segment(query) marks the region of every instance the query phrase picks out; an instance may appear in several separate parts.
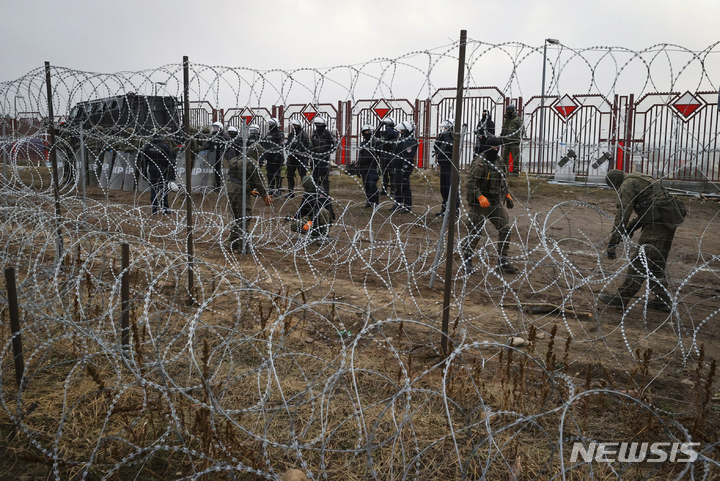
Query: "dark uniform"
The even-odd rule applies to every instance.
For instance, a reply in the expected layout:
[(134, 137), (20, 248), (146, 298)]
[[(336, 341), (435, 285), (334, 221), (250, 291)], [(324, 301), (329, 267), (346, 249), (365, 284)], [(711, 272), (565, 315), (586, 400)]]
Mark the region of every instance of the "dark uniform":
[(376, 139), (373, 138), (371, 130), (362, 130), (362, 139), (360, 143), (357, 163), (358, 173), (363, 182), (366, 198), (366, 203), (364, 207), (372, 207), (379, 204), (379, 191), (377, 185), (379, 178), (378, 170), (379, 164), (377, 156), (378, 152), (376, 148)]
[[(503, 165), (505, 172), (511, 175), (517, 176), (521, 169), (520, 146), (520, 142), (524, 134), (524, 129), (522, 120), (518, 115), (515, 107), (512, 105), (508, 107), (503, 125), (501, 134), (503, 141), (502, 155), (503, 159)], [(510, 166), (510, 159), (512, 156), (512, 169)]]
[[(452, 169), (453, 131), (449, 128), (440, 133), (435, 142), (433, 148), (437, 161), (440, 172), (440, 190), (442, 198), (442, 206), (441, 210), (437, 215), (439, 216), (445, 213), (447, 206), (451, 185)], [(459, 201), (455, 204), (459, 207)]]
[(475, 155), (482, 153), (485, 149), (483, 148), (488, 138), (495, 136), (495, 124), (487, 110), (484, 110), (480, 121), (477, 126), (475, 131), (476, 139), (474, 150)]
[(207, 152), (208, 163), (212, 166), (214, 173), (214, 183), (215, 187), (222, 187), (223, 183), (223, 160), (225, 152), (229, 145), (229, 138), (221, 127), (220, 129), (211, 133), (209, 138), (206, 142), (204, 148)]
[(287, 159), (287, 176), (289, 193), (290, 197), (294, 197), (296, 171), (301, 180), (307, 175), (307, 167), (309, 163), (310, 139), (306, 132), (303, 130), (301, 125), (293, 125), (286, 141)]
[(56, 135), (57, 139), (56, 144), (58, 152), (57, 158), (58, 160), (58, 168), (62, 175), (60, 182), (65, 185), (76, 182), (76, 166), (74, 162), (76, 152), (79, 152), (79, 128), (66, 123), (60, 123), (56, 128)]
[(84, 131), (84, 143), (86, 150), (86, 159), (89, 171), (93, 172), (94, 179), (88, 181), (92, 184), (101, 179), (103, 162), (105, 154), (110, 148), (109, 144), (106, 141), (106, 137), (103, 126), (98, 126)]
[(476, 156), (470, 166), (466, 185), (467, 199), (470, 209), (469, 217), (468, 234), (461, 242), (464, 269), (468, 272), (472, 272), (472, 257), (481, 236), (486, 219), (494, 225), (498, 232), (498, 249), (499, 257), (498, 268), (505, 272), (512, 273), (517, 272), (517, 268), (508, 261), (507, 256), (509, 250), (510, 236), (510, 226), (508, 216), (503, 206), (503, 201), (507, 203), (508, 208), (512, 208), (514, 204), (508, 192), (508, 187), (497, 149), (500, 142), (497, 138), (490, 138), (487, 145), (487, 149), (483, 154)]
[[(394, 124), (385, 123), (383, 130), (379, 132), (380, 143), (378, 145), (380, 152), (380, 165), (382, 177), (382, 195), (389, 195), (391, 187), (391, 181), (392, 163), (395, 157), (394, 152), (399, 136), (399, 132), (394, 128)], [(396, 187), (392, 184), (392, 188)]]
[[(265, 201), (266, 205), (270, 205), (272, 199), (268, 194), (262, 179), (262, 175), (257, 160), (261, 154), (261, 147), (255, 143), (248, 146), (246, 152), (247, 160), (239, 156), (230, 160), (229, 165), (227, 190), (229, 202), (234, 219), (230, 229), (229, 249), (240, 250), (239, 240), (243, 237), (242, 222), (244, 217), (247, 229), (252, 220), (253, 202), (253, 191)], [(245, 165), (246, 186), (245, 191), (245, 209), (243, 213), (243, 165)]]
[(282, 184), (281, 170), (284, 159), (283, 147), (284, 141), (284, 134), (276, 121), (270, 128), (267, 134), (261, 143), (265, 151), (262, 157), (261, 164), (266, 162), (266, 169), (267, 173), (269, 190), (271, 195), (278, 195)]
[(418, 149), (418, 142), (409, 130), (403, 130), (401, 138), (395, 145), (394, 157), (391, 166), (394, 171), (394, 178), (393, 180), (395, 204), (391, 210), (397, 209), (402, 213), (409, 213), (412, 205), (412, 195), (410, 183), (410, 178), (415, 166), (415, 162)]
[[(682, 221), (685, 215), (683, 203), (676, 203), (661, 183), (651, 176), (637, 173), (625, 173), (619, 170), (612, 170), (607, 173), (606, 182), (618, 191), (618, 200), (613, 232), (608, 247), (608, 257), (614, 260), (616, 247), (621, 241), (624, 233), (631, 233), (638, 228), (642, 229), (639, 241), (639, 248), (634, 254), (623, 283), (616, 294), (601, 294), (598, 299), (605, 303), (622, 307), (626, 306), (641, 288), (647, 278), (655, 299), (648, 302), (648, 307), (669, 312), (672, 305), (667, 289), (666, 261), (672, 244), (676, 228)], [(633, 211), (637, 214), (637, 218), (629, 221)]]
[(239, 131), (235, 128), (229, 128), (228, 131), (229, 142), (224, 154), (225, 159), (229, 161), (234, 158), (242, 155), (242, 136)]
[(316, 184), (322, 187), (327, 195), (329, 193), (329, 166), (330, 156), (336, 147), (336, 142), (333, 136), (326, 127), (324, 123), (320, 124), (316, 123), (314, 131), (311, 138), (311, 160), (313, 169), (312, 176)]
[(168, 195), (168, 189), (167, 184), (175, 179), (175, 156), (171, 148), (163, 139), (156, 137), (143, 146), (141, 152), (142, 160), (150, 186), (152, 213), (164, 213), (169, 212)]
[(321, 186), (316, 185), (312, 176), (308, 175), (303, 178), (301, 183), (305, 191), (303, 195), (300, 207), (291, 222), (291, 227), (294, 231), (307, 234), (312, 238), (317, 238), (321, 239), (328, 236), (330, 227), (336, 218), (335, 213), (330, 198), (326, 195)]

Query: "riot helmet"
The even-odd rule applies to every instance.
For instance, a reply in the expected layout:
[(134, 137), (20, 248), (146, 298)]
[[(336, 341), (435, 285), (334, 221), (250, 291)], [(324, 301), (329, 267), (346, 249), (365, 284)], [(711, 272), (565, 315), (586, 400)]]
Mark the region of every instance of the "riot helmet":
[(361, 133), (364, 139), (366, 139), (366, 140), (370, 138), (372, 134), (373, 128), (372, 126), (368, 124), (364, 124), (361, 128)]
[(251, 142), (257, 141), (260, 135), (260, 130), (259, 126), (255, 124), (252, 124), (248, 126), (248, 140)]
[(320, 116), (316, 116), (313, 121), (315, 128), (319, 131), (323, 131), (326, 127), (326, 122), (324, 118)]
[(398, 131), (400, 131), (403, 136), (408, 136), (413, 133), (414, 129), (414, 127), (410, 121), (404, 121), (399, 123), (398, 126)]

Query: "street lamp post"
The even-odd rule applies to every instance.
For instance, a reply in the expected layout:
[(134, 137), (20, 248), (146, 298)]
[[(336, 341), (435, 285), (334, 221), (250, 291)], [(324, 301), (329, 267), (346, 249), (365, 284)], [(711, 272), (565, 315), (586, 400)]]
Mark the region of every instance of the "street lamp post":
[[(16, 133), (18, 129), (19, 125), (18, 117), (17, 102), (18, 99), (24, 99), (24, 96), (20, 95), (15, 95), (14, 100), (14, 115), (12, 133), (11, 155), (16, 146), (15, 144), (17, 136)], [(7, 159), (5, 156), (3, 159), (3, 176), (6, 181), (7, 179)], [(3, 138), (5, 133), (3, 124)]]
[(545, 86), (546, 68), (547, 44), (556, 45), (560, 44), (559, 40), (550, 38), (546, 38), (544, 42), (543, 51), (542, 88), (541, 86), (540, 126), (539, 139), (540, 145), (539, 166), (542, 170), (544, 147), (544, 120), (545, 114), (544, 110), (545, 98)]
[(166, 82), (154, 82), (154, 96), (157, 96), (157, 87), (158, 85), (165, 86), (166, 84)]
[[(15, 125), (18, 126), (19, 124), (18, 118), (17, 101), (19, 99), (24, 99), (24, 96), (20, 95), (16, 95), (14, 98), (14, 115)], [(15, 132), (16, 128), (15, 129), (14, 127), (13, 132)]]

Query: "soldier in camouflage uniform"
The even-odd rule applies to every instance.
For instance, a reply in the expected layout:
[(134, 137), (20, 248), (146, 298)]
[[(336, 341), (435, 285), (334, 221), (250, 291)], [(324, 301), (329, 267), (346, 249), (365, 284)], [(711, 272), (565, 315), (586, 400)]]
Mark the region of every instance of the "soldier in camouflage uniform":
[[(257, 160), (260, 155), (259, 149), (255, 146), (256, 142), (246, 148), (247, 154), (245, 159), (241, 156), (234, 157), (229, 163), (227, 189), (230, 205), (234, 219), (230, 229), (229, 249), (240, 251), (241, 243), (237, 241), (243, 237), (242, 225), (244, 217), (247, 229), (252, 219), (253, 201), (253, 196), (261, 196), (268, 207), (273, 203), (272, 197), (267, 192)], [(246, 183), (245, 188), (245, 209), (243, 213), (243, 168), (245, 168)]]
[[(619, 170), (610, 170), (606, 176), (606, 183), (618, 191), (617, 211), (612, 235), (608, 246), (607, 255), (609, 259), (616, 259), (616, 248), (625, 234), (630, 235), (638, 228), (642, 229), (639, 241), (639, 248), (634, 254), (623, 283), (616, 294), (601, 294), (598, 298), (602, 303), (625, 308), (641, 288), (647, 278), (655, 298), (647, 303), (648, 308), (667, 312), (671, 311), (672, 302), (667, 291), (666, 261), (672, 244), (676, 228), (682, 223), (686, 213), (682, 202), (674, 200), (660, 182), (648, 175), (637, 173), (625, 173)], [(633, 210), (638, 215), (630, 222)]]
[(498, 231), (498, 250), (499, 254), (498, 269), (507, 273), (517, 273), (517, 268), (507, 260), (510, 238), (510, 227), (507, 213), (503, 207), (503, 201), (511, 210), (514, 206), (514, 202), (508, 191), (508, 187), (498, 153), (500, 140), (494, 137), (487, 139), (484, 153), (475, 157), (470, 167), (466, 185), (467, 199), (470, 209), (469, 218), (468, 235), (461, 243), (461, 250), (463, 258), (463, 267), (468, 274), (473, 272), (472, 257), (481, 235), (486, 219), (490, 221)]
[(336, 219), (335, 213), (330, 199), (325, 193), (321, 185), (317, 185), (315, 181), (311, 175), (306, 175), (302, 180), (301, 184), (305, 191), (302, 197), (302, 201), (299, 209), (293, 218), (290, 222), (290, 226), (292, 230), (300, 233), (304, 233), (319, 241), (328, 236), (330, 226)]
[[(503, 147), (502, 151), (503, 165), (505, 173), (513, 176), (517, 176), (521, 169), (520, 148), (520, 142), (524, 134), (524, 129), (522, 120), (517, 113), (516, 107), (512, 105), (508, 106), (502, 128), (501, 134), (503, 141)], [(510, 156), (512, 156), (513, 162), (512, 172), (510, 172)]]

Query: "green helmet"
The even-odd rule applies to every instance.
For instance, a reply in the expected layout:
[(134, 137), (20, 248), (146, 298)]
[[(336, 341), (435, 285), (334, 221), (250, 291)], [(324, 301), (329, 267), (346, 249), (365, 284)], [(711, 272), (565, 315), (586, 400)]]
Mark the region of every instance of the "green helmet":
[(607, 185), (615, 188), (616, 190), (619, 189), (625, 177), (625, 173), (622, 171), (617, 169), (613, 169), (607, 172), (605, 181)]

